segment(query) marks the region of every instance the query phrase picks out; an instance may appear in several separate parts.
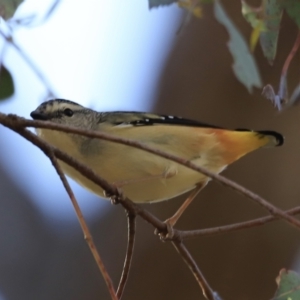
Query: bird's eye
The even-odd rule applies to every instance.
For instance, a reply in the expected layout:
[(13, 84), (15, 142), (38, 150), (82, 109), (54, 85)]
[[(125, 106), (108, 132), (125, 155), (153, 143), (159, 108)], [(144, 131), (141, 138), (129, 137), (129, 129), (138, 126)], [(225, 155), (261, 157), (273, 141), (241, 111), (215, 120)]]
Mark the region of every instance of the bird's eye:
[(63, 110), (65, 111), (63, 111), (66, 116), (71, 117), (73, 115), (73, 111), (71, 109), (67, 108), (65, 109)]

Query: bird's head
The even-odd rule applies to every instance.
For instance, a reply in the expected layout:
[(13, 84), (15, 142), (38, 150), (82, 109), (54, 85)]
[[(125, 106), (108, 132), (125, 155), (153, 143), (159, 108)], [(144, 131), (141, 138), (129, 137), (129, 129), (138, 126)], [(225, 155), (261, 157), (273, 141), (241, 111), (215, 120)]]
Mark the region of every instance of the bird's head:
[(43, 103), (36, 108), (36, 110), (32, 111), (30, 115), (34, 120), (50, 121), (59, 124), (71, 126), (78, 127), (82, 129), (89, 129), (90, 127), (91, 119), (95, 112), (80, 105), (74, 102), (68, 100), (60, 99), (53, 99), (55, 100), (50, 100)]

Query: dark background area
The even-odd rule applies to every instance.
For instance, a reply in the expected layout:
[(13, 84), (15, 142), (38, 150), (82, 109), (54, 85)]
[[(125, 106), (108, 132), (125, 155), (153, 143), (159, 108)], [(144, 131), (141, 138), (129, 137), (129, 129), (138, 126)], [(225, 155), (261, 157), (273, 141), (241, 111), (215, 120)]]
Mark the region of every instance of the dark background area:
[[(270, 103), (261, 96), (261, 91), (256, 89), (252, 95), (235, 79), (231, 68), (232, 60), (226, 45), (228, 38), (226, 31), (214, 20), (211, 9), (207, 7), (202, 20), (193, 19), (180, 34), (170, 54), (160, 78), (159, 92), (154, 109), (155, 112), (177, 115), (230, 128), (272, 129), (280, 132), (287, 138), (284, 147), (273, 149), (262, 149), (247, 156), (228, 168), (223, 174), (266, 198), (275, 205), (285, 209), (298, 205), (300, 193), (300, 170), (299, 161), (300, 151), (299, 126), (299, 109), (295, 107), (282, 113), (276, 112)], [(35, 208), (0, 169), (0, 289), (9, 300), (56, 299), (110, 299), (105, 285), (81, 233), (79, 226), (73, 230), (67, 238), (58, 238), (49, 231)], [(212, 287), (226, 300), (271, 299), (276, 289), (275, 279), (281, 268), (294, 268), (299, 248), (299, 231), (280, 220), (264, 226), (226, 234), (189, 240), (185, 243)], [(132, 267), (123, 300), (144, 299), (203, 299), (201, 291), (189, 270), (170, 243), (161, 243), (153, 233), (153, 228), (138, 218), (137, 235)], [(184, 214), (177, 227), (183, 229), (193, 229), (224, 225), (258, 217), (266, 214), (262, 208), (240, 195), (212, 181)], [(91, 230), (100, 253), (116, 286), (121, 273), (126, 246), (126, 218), (121, 206), (116, 206), (100, 221), (92, 224)], [(269, 66), (259, 47), (255, 51), (264, 82), (278, 85), (281, 69), (297, 35), (297, 28), (285, 15), (282, 24), (277, 58), (273, 66)], [(181, 197), (175, 200), (151, 205), (142, 205), (161, 219), (169, 218), (185, 198)], [(226, 6), (227, 10), (245, 36), (249, 36), (250, 28), (240, 14), (240, 6)], [(293, 87), (299, 79), (299, 57), (297, 53), (289, 72), (289, 84)]]

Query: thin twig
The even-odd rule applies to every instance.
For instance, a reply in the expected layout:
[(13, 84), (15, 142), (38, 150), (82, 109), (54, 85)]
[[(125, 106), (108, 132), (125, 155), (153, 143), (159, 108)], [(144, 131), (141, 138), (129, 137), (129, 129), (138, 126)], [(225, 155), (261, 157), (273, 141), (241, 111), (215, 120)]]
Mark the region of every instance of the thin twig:
[(47, 96), (51, 97), (55, 97), (56, 94), (50, 86), (49, 82), (48, 81), (45, 77), (44, 75), (36, 65), (29, 57), (19, 45), (13, 40), (12, 36), (7, 36), (0, 28), (0, 35), (16, 50), (23, 59), (30, 67), (34, 72), (46, 88), (47, 88), (48, 94)]
[(28, 15), (24, 17), (18, 18), (13, 18), (8, 21), (8, 25), (11, 27), (16, 26), (24, 28), (25, 26), (29, 28), (43, 25), (49, 18), (54, 12), (62, 1), (60, 0), (53, 0), (53, 1), (49, 6), (44, 14), (41, 18), (40, 20), (36, 21), (37, 18), (35, 14)]
[[(104, 265), (95, 245), (92, 236), (88, 227), (84, 219), (83, 215), (73, 192), (54, 154), (50, 147), (44, 147), (40, 148), (44, 153), (51, 161), (62, 182), (64, 187), (68, 194), (74, 208), (86, 241), (102, 275), (105, 281), (112, 300), (119, 300), (114, 289), (112, 281)], [(32, 136), (33, 134), (25, 129), (16, 129), (18, 133), (28, 140), (34, 143)]]
[(84, 238), (86, 241), (98, 266), (98, 267), (102, 274), (107, 286), (109, 292), (111, 296), (111, 299), (115, 300), (119, 299), (116, 294), (113, 285), (112, 281), (107, 271), (95, 245), (92, 236), (88, 227), (85, 221), (82, 213), (74, 194), (66, 178), (59, 165), (55, 156), (53, 155), (50, 156), (48, 155), (62, 182), (70, 198), (78, 219), (81, 227), (84, 234)]
[(127, 213), (128, 229), (128, 239), (127, 246), (126, 255), (122, 272), (120, 281), (117, 290), (117, 295), (118, 299), (121, 299), (124, 291), (125, 286), (127, 282), (128, 277), (131, 265), (132, 258), (135, 239), (136, 227), (136, 215), (131, 212), (127, 210), (126, 213)]
[[(264, 217), (263, 217), (247, 221), (233, 224), (210, 228), (195, 230), (190, 230), (186, 231), (180, 230), (176, 230), (174, 229), (175, 234), (174, 235), (180, 240), (188, 239), (197, 237), (202, 236), (210, 235), (214, 235), (222, 233), (235, 231), (243, 229), (251, 228), (259, 226), (266, 224), (270, 222), (279, 220), (277, 217), (273, 216), (266, 216)], [(300, 207), (296, 207), (294, 208), (286, 211), (284, 212), (290, 215), (295, 215), (300, 213)]]
[(204, 297), (209, 300), (220, 300), (220, 297), (216, 294), (218, 293), (214, 292), (206, 280), (196, 263), (191, 255), (187, 249), (182, 242), (178, 241), (173, 241), (172, 243), (173, 245), (181, 256), (190, 269), (199, 285), (201, 287)]
[(300, 45), (300, 32), (299, 30), (297, 37), (291, 50), (286, 59), (281, 72), (280, 80), (278, 89), (278, 93), (276, 94), (272, 85), (268, 84), (263, 88), (262, 95), (272, 102), (272, 103), (279, 111), (282, 110), (282, 105), (287, 104), (289, 100), (289, 106), (295, 104), (295, 99), (291, 99), (293, 98), (293, 96), (289, 99), (288, 93), (287, 78), (287, 74), (289, 67), (290, 64), (296, 53), (297, 52)]
[(42, 22), (47, 20), (53, 13), (57, 8), (58, 6), (62, 1), (60, 0), (54, 0), (50, 7), (49, 7), (47, 12), (44, 16), (42, 20), (38, 25), (41, 25)]
[(212, 172), (200, 166), (195, 164), (188, 160), (149, 146), (145, 144), (132, 140), (125, 139), (105, 133), (85, 130), (78, 129), (73, 127), (56, 124), (52, 122), (38, 121), (27, 120), (14, 115), (7, 115), (0, 113), (0, 123), (10, 124), (10, 127), (19, 126), (25, 126), (29, 127), (53, 129), (65, 132), (73, 133), (114, 142), (138, 148), (178, 163), (203, 174), (220, 183), (240, 193), (246, 197), (253, 200), (268, 211), (269, 213), (286, 221), (299, 229), (300, 227), (300, 221), (297, 219), (287, 214), (282, 210), (278, 208), (257, 194), (249, 190), (233, 181), (226, 178), (218, 174)]
[(288, 101), (288, 94), (287, 77), (287, 73), (289, 66), (297, 51), (299, 47), (300, 43), (300, 32), (299, 30), (297, 37), (291, 50), (289, 54), (286, 59), (282, 69), (279, 86), (278, 90), (278, 94), (279, 98), (281, 101), (280, 105), (282, 104), (286, 104)]
[(124, 199), (120, 199), (120, 203), (125, 209), (129, 210), (139, 216), (161, 232), (167, 232), (167, 226), (164, 222), (160, 220), (155, 216), (149, 212), (138, 205), (134, 203), (130, 200), (126, 198)]
[(283, 65), (281, 76), (286, 76), (290, 63), (294, 57), (300, 45), (300, 32), (299, 30), (297, 37), (291, 50), (285, 61), (284, 66)]

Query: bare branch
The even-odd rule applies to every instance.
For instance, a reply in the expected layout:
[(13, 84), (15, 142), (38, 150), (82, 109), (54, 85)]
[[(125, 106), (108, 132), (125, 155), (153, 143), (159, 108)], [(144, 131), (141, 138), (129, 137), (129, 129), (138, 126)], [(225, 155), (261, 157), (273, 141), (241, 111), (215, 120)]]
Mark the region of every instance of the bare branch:
[(297, 52), (300, 45), (300, 32), (299, 30), (297, 37), (291, 50), (289, 54), (286, 59), (286, 60), (282, 69), (282, 73), (281, 74), (282, 76), (286, 76), (289, 66), (296, 53)]
[(201, 288), (203, 293), (204, 297), (209, 300), (221, 300), (217, 293), (213, 291), (204, 277), (196, 263), (191, 255), (187, 249), (182, 242), (178, 241), (173, 241), (172, 243), (173, 245), (181, 256), (190, 269)]
[[(128, 199), (124, 198), (120, 193), (119, 195), (119, 190), (114, 186), (110, 184), (104, 179), (97, 175), (89, 168), (85, 165), (81, 163), (67, 154), (52, 146), (40, 138), (36, 135), (27, 130), (25, 131), (29, 134), (25, 138), (31, 142), (43, 151), (46, 149), (51, 149), (56, 157), (68, 164), (92, 181), (97, 184), (110, 194), (112, 195), (116, 195), (119, 201), (125, 209), (126, 209), (137, 215), (141, 216), (144, 220), (151, 224), (156, 228), (161, 231), (166, 231), (167, 229), (166, 224), (150, 213)], [(5, 126), (22, 135), (19, 131), (20, 129), (16, 120), (16, 123), (10, 118), (4, 114), (0, 113), (0, 123)], [(15, 116), (12, 117), (15, 118)]]
[(106, 283), (108, 290), (111, 296), (111, 299), (115, 300), (119, 299), (116, 294), (113, 285), (112, 281), (105, 267), (94, 243), (92, 236), (86, 223), (80, 208), (73, 192), (68, 182), (57, 161), (56, 157), (52, 154), (51, 156), (48, 155), (61, 180), (62, 180), (64, 186), (70, 198), (74, 208), (84, 235), (84, 237), (89, 247), (98, 266), (98, 267), (102, 274)]
[[(101, 138), (107, 140), (132, 146), (153, 153), (182, 164), (206, 175), (240, 192), (248, 197), (257, 201), (263, 206), (266, 201), (259, 196), (227, 179), (219, 175), (212, 173), (185, 160), (152, 148), (134, 141), (127, 140), (97, 132), (86, 131), (66, 126), (62, 126), (52, 123), (27, 120), (13, 115), (7, 115), (0, 113), (0, 123), (22, 135), (44, 151), (44, 149), (50, 149), (55, 155), (59, 159), (65, 162), (80, 172), (85, 176), (100, 186), (111, 194), (116, 195), (123, 207), (135, 215), (139, 215), (145, 220), (151, 224), (160, 231), (167, 231), (167, 225), (150, 213), (129, 200), (124, 198), (115, 187), (111, 185), (102, 178), (98, 176), (90, 169), (65, 153), (47, 143), (29, 131), (23, 128), (26, 126), (47, 128), (57, 130), (74, 133), (96, 138)], [(177, 250), (182, 254), (184, 259), (192, 271), (194, 275), (208, 299), (219, 299), (217, 294), (212, 291), (200, 271), (190, 254), (181, 242), (181, 237), (185, 236), (187, 238), (192, 236), (184, 235), (183, 232), (174, 229), (174, 235), (172, 242)], [(267, 207), (274, 215), (274, 217), (267, 217), (267, 221), (281, 216), (280, 214), (288, 215), (287, 213), (280, 210), (276, 211), (270, 203)], [(219, 228), (211, 230), (217, 230), (222, 232), (227, 230), (229, 231), (234, 229), (229, 229), (223, 230)], [(249, 227), (249, 221), (240, 226)], [(260, 220), (253, 220), (259, 224)], [(26, 136), (23, 135), (26, 131)], [(211, 234), (209, 233), (201, 233), (204, 234)]]
[[(184, 231), (180, 230), (175, 230), (174, 228), (175, 235), (177, 239), (181, 240), (193, 238), (200, 236), (211, 235), (216, 235), (216, 234), (228, 232), (235, 231), (243, 229), (252, 228), (258, 226), (259, 226), (275, 221), (279, 220), (277, 217), (273, 216), (266, 216), (264, 217), (263, 217), (247, 221), (218, 227), (204, 229)], [(286, 211), (284, 212), (290, 215), (295, 215), (300, 213), (300, 207), (296, 207), (294, 208)]]
[[(292, 217), (257, 194), (249, 190), (233, 181), (226, 178), (218, 174), (212, 172), (187, 160), (154, 148), (133, 140), (129, 140), (100, 132), (84, 130), (72, 127), (60, 125), (51, 122), (27, 120), (14, 115), (7, 115), (0, 113), (0, 123), (13, 129), (15, 127), (21, 126), (52, 129), (81, 135), (101, 139), (131, 146), (160, 156), (178, 163), (203, 174), (220, 183), (240, 193), (246, 197), (253, 200), (268, 211), (270, 214), (283, 219), (295, 227), (300, 228), (300, 221), (296, 218)], [(115, 188), (113, 192), (109, 194), (118, 194)], [(95, 179), (87, 177), (99, 185), (99, 183), (94, 181)], [(110, 184), (108, 187), (111, 188)], [(93, 175), (95, 175), (93, 171)]]
[(132, 259), (134, 243), (135, 242), (136, 224), (136, 215), (131, 212), (127, 210), (126, 213), (127, 213), (128, 229), (128, 239), (126, 255), (125, 259), (122, 273), (120, 281), (117, 289), (117, 293), (118, 299), (121, 299), (123, 294), (124, 290), (128, 277), (130, 269)]
[(60, 0), (54, 0), (50, 7), (49, 6), (48, 10), (42, 20), (40, 24), (39, 25), (44, 21), (48, 20), (48, 19), (53, 13), (57, 8), (62, 1)]
[[(114, 289), (112, 281), (104, 265), (95, 245), (92, 236), (86, 223), (80, 208), (73, 192), (54, 154), (50, 147), (44, 147), (40, 148), (51, 161), (61, 180), (64, 186), (64, 187), (68, 194), (74, 208), (77, 216), (84, 235), (84, 237), (91, 251), (100, 271), (101, 272), (106, 284), (112, 300), (119, 300)], [(18, 133), (28, 140), (34, 143), (34, 137), (39, 138), (27, 130), (21, 128), (16, 130)]]

